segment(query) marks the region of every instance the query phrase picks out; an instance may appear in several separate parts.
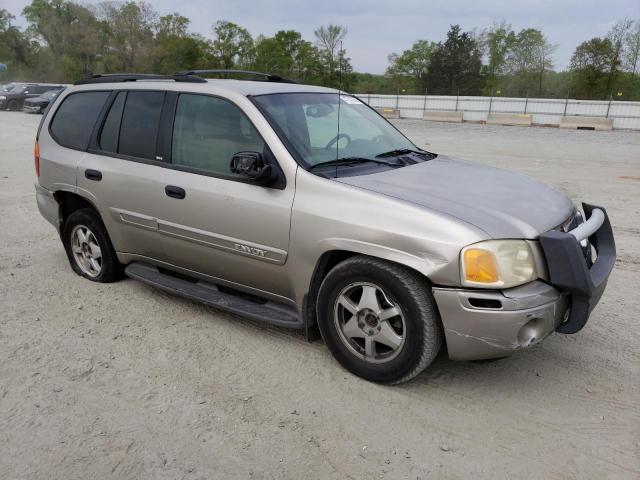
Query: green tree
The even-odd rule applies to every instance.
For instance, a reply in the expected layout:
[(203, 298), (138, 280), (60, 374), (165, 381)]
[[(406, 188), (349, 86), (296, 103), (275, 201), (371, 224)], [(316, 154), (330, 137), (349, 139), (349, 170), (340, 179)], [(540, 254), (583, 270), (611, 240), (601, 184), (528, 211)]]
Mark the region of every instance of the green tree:
[(245, 28), (241, 27), (234, 23), (222, 20), (213, 25), (213, 30), (216, 38), (213, 42), (212, 49), (214, 56), (218, 59), (220, 67), (226, 69), (241, 68), (245, 68), (253, 63), (254, 43), (250, 34)]
[(27, 34), (35, 41), (45, 45), (50, 50), (51, 70), (50, 81), (61, 80), (71, 78), (76, 78), (94, 69), (98, 60), (103, 47), (100, 23), (90, 9), (67, 0), (33, 0), (31, 4), (24, 8), (23, 14), (28, 23)]
[(630, 28), (624, 40), (625, 46), (624, 59), (626, 68), (631, 74), (633, 76), (640, 72), (640, 20), (636, 20)]
[[(427, 78), (432, 56), (439, 46), (434, 42), (423, 40), (419, 40), (412, 45), (411, 49), (405, 50), (401, 54), (393, 53), (388, 56), (390, 64), (386, 73), (392, 77), (405, 76), (411, 77), (414, 81), (415, 93), (424, 93), (427, 86)], [(401, 80), (396, 78), (396, 82)]]
[(472, 34), (468, 32), (462, 32), (459, 25), (452, 25), (448, 31), (446, 41), (439, 43), (438, 47), (432, 55), (430, 72), (428, 78), (429, 91), (436, 94), (453, 95), (459, 92), (463, 95), (476, 95), (480, 93), (482, 82), (481, 70), (482, 66), (482, 55), (478, 43)]
[(338, 82), (338, 67), (345, 65), (344, 59), (340, 61), (339, 56), (342, 49), (341, 44), (347, 33), (346, 27), (331, 24), (327, 26), (322, 26), (315, 30), (314, 34), (316, 38), (316, 43), (321, 53), (324, 65), (323, 74), (324, 80), (324, 84), (332, 86), (337, 86)]
[(32, 52), (32, 46), (26, 37), (17, 27), (12, 24), (15, 17), (6, 10), (0, 8), (0, 62), (8, 64), (9, 68), (19, 67), (28, 63)]
[(614, 54), (614, 49), (609, 38), (593, 38), (593, 39), (583, 42), (576, 48), (571, 58), (570, 68), (572, 73), (572, 91), (577, 98), (606, 98), (610, 92), (609, 87), (609, 80), (611, 65), (611, 59)]
[(153, 60), (151, 55), (154, 44), (154, 28), (158, 19), (158, 15), (148, 3), (142, 2), (129, 2), (122, 4), (114, 2), (104, 2), (98, 5), (98, 17), (103, 21), (107, 43), (104, 56), (104, 62), (107, 70), (112, 71), (128, 72), (135, 71), (142, 72), (151, 70)]
[(609, 63), (609, 69), (606, 88), (607, 92), (611, 93), (618, 79), (621, 70), (623, 59), (623, 51), (625, 44), (625, 39), (632, 26), (633, 22), (626, 18), (617, 22), (608, 33), (607, 37), (611, 45), (611, 53)]
[(520, 31), (514, 38), (506, 59), (507, 70), (512, 76), (515, 84), (511, 89), (513, 94), (522, 96), (534, 93), (540, 95), (543, 91), (543, 81), (546, 73), (552, 70), (553, 66), (552, 56), (557, 46), (551, 44), (539, 29), (528, 28)]
[(190, 19), (175, 13), (160, 17), (155, 28), (154, 71), (161, 73), (171, 73), (181, 70), (189, 70), (205, 67), (206, 57), (209, 44), (205, 39), (188, 31)]
[(256, 70), (272, 73), (307, 83), (314, 83), (318, 81), (322, 68), (318, 50), (309, 42), (304, 40), (298, 31), (290, 30), (286, 31), (279, 31), (272, 37), (261, 36), (256, 40), (254, 66)]
[(486, 53), (488, 60), (486, 67), (485, 93), (493, 92), (499, 88), (500, 80), (500, 76), (507, 74), (507, 57), (513, 47), (516, 40), (516, 35), (509, 23), (503, 21), (499, 23), (494, 23), (491, 28), (481, 34), (481, 43)]

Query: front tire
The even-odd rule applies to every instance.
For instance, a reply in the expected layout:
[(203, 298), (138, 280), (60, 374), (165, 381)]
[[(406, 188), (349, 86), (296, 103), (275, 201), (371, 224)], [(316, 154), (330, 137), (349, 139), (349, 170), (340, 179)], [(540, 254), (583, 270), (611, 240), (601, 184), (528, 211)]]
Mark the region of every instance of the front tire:
[(17, 111), (19, 108), (19, 102), (16, 100), (10, 100), (7, 106), (7, 109), (11, 111)]
[(89, 280), (102, 283), (109, 283), (122, 279), (123, 267), (118, 260), (105, 227), (97, 213), (88, 207), (73, 212), (65, 221), (62, 232), (62, 240), (72, 269), (79, 275)]
[(438, 353), (442, 343), (442, 329), (428, 281), (416, 272), (402, 266), (371, 257), (355, 256), (339, 264), (328, 273), (319, 289), (317, 309), (319, 327), (326, 344), (336, 359), (349, 371), (365, 379), (380, 383), (403, 383), (415, 377), (431, 363)]

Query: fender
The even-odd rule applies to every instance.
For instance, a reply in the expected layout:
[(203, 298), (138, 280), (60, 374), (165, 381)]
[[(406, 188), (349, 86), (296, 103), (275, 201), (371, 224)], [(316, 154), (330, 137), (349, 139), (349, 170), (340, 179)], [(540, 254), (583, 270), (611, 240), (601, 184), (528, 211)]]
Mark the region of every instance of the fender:
[(449, 262), (446, 258), (427, 252), (420, 252), (421, 256), (411, 254), (385, 246), (362, 241), (344, 238), (329, 238), (319, 241), (319, 246), (322, 254), (334, 250), (343, 250), (379, 258), (406, 266), (418, 272), (427, 277), (441, 266), (445, 265)]

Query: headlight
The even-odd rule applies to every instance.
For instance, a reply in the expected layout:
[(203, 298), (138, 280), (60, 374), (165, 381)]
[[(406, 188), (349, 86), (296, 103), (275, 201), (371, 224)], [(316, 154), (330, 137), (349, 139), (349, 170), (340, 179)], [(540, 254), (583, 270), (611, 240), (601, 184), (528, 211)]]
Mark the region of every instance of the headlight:
[(524, 240), (489, 240), (467, 246), (461, 252), (461, 280), (463, 285), (472, 287), (491, 288), (508, 288), (520, 285), (545, 276), (544, 265), (537, 243)]
[(6, 100), (6, 96), (2, 95), (0, 95), (0, 100)]

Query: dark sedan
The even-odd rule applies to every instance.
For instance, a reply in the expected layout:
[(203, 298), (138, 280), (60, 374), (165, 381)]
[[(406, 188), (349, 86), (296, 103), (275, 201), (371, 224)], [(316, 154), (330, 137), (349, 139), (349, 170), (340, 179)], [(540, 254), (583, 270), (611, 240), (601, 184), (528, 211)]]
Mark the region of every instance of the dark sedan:
[(37, 97), (31, 98), (24, 100), (23, 109), (25, 112), (34, 113), (38, 113), (42, 114), (50, 103), (58, 96), (62, 89), (53, 89), (47, 91), (41, 95)]
[(19, 85), (7, 92), (2, 92), (0, 95), (0, 109), (15, 110), (21, 110), (26, 99), (37, 97), (49, 90), (54, 89), (61, 89), (64, 87), (60, 85), (28, 84), (22, 84), (24, 85)]

